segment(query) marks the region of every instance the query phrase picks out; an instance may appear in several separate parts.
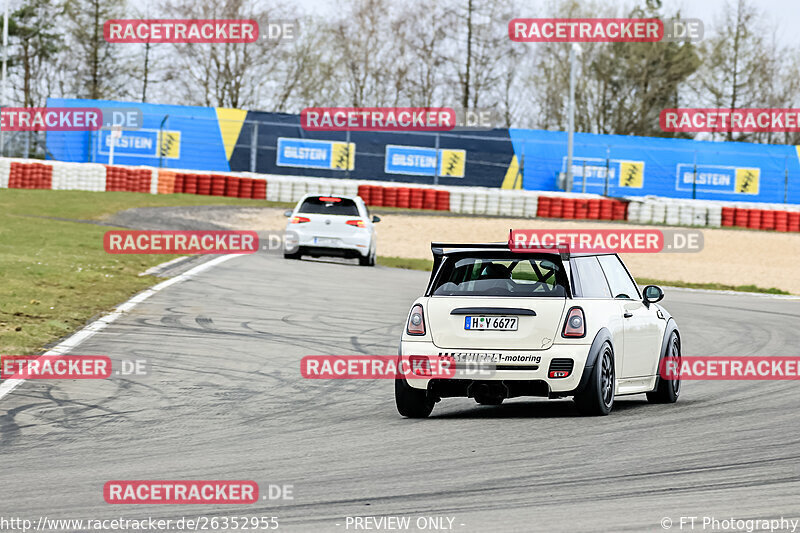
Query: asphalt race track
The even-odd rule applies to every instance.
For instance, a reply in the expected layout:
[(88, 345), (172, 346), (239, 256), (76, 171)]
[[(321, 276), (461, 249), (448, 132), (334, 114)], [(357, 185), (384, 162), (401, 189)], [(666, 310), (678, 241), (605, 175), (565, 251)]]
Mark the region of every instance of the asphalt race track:
[[(685, 382), (679, 403), (665, 406), (649, 405), (643, 396), (619, 400), (611, 417), (580, 418), (569, 400), (512, 400), (500, 407), (482, 407), (467, 399), (444, 400), (428, 420), (404, 420), (395, 411), (392, 381), (318, 381), (300, 377), (300, 357), (313, 354), (394, 354), (409, 304), (424, 289), (428, 273), (318, 261), (292, 261), (260, 254), (235, 258), (158, 293), (79, 347), (74, 354), (108, 354), (114, 359), (147, 359), (149, 375), (105, 380), (27, 381), (0, 401), (2, 466), (0, 515), (27, 518), (171, 518), (207, 516), (278, 516), (283, 531), (345, 531), (346, 516), (452, 517), (454, 531), (662, 531), (662, 518), (671, 518), (677, 531), (679, 516), (800, 519), (800, 382)], [(800, 300), (669, 290), (664, 302), (682, 328), (684, 355), (800, 355)], [(108, 505), (102, 497), (105, 481), (139, 479), (237, 479), (257, 481), (264, 495), (269, 484), (292, 484), (294, 499), (239, 506)]]

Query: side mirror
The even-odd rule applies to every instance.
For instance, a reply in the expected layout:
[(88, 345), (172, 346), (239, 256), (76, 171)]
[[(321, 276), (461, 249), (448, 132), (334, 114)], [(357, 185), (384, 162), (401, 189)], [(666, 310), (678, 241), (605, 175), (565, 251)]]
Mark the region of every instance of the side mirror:
[(373, 216), (372, 218), (372, 222), (375, 223), (382, 221), (380, 220), (382, 219), (378, 216)]
[(284, 216), (287, 217), (291, 217), (293, 212), (292, 210), (288, 210), (284, 212)]
[(663, 290), (659, 287), (654, 285), (649, 285), (644, 288), (643, 293), (643, 301), (648, 308), (651, 303), (655, 303), (660, 301), (664, 298), (664, 294)]

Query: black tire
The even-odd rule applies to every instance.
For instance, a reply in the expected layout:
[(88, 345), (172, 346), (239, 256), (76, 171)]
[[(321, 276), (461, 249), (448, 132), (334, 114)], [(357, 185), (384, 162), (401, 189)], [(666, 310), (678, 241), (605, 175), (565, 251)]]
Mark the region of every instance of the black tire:
[(405, 379), (395, 379), (395, 399), (398, 412), (403, 416), (409, 418), (427, 418), (433, 410), (435, 402), (428, 398), (427, 391), (413, 388), (407, 383)]
[(370, 254), (365, 257), (361, 256), (359, 258), (359, 265), (364, 266), (375, 266), (376, 262), (374, 254)]
[[(661, 364), (661, 360), (659, 363), (657, 382), (655, 390), (647, 393), (647, 398), (650, 403), (664, 404), (665, 403), (675, 403), (680, 393), (681, 383), (680, 378), (670, 380), (664, 379), (660, 376)], [(665, 357), (678, 358), (678, 368), (680, 368), (681, 353), (680, 340), (676, 332), (674, 330), (669, 336)]]
[(595, 362), (592, 368), (589, 380), (584, 391), (574, 396), (574, 401), (580, 413), (590, 416), (604, 416), (609, 414), (613, 408), (614, 403), (615, 381), (614, 354), (609, 342), (605, 342), (602, 346)]
[(302, 255), (300, 251), (299, 250), (296, 252), (292, 253), (288, 253), (284, 252), (284, 255), (283, 253), (285, 259), (296, 260), (300, 260)]

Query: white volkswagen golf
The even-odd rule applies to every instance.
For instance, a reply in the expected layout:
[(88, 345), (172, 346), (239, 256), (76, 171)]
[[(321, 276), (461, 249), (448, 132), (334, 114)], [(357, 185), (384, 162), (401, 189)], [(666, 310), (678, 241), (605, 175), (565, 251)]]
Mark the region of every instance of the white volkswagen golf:
[(370, 215), (366, 206), (361, 197), (306, 195), (297, 203), (295, 208), (284, 213), (289, 219), (286, 229), (286, 237), (284, 241), (284, 257), (288, 259), (300, 259), (302, 255), (356, 258), (362, 266), (374, 266), (376, 261), (376, 232), (373, 224), (380, 221), (379, 217)]
[(510, 251), (507, 243), (459, 244), (432, 243), (434, 263), (428, 289), (411, 307), (400, 343), (400, 358), (439, 357), (454, 361), (456, 369), (482, 364), (480, 373), (427, 377), (409, 373), (395, 381), (395, 395), (398, 412), (405, 417), (428, 417), (437, 401), (447, 397), (473, 397), (479, 404), (498, 405), (508, 398), (533, 395), (552, 398), (572, 397), (583, 414), (605, 415), (612, 411), (615, 396), (645, 393), (652, 403), (673, 403), (680, 393), (680, 379), (664, 379), (658, 375), (660, 359), (681, 357), (681, 336), (675, 321), (659, 303), (664, 292), (654, 284), (644, 288), (643, 294), (616, 253), (570, 254)]

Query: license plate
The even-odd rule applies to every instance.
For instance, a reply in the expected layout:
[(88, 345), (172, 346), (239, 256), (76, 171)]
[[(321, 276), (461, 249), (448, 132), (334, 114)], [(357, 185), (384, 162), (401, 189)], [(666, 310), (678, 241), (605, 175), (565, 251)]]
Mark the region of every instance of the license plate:
[(516, 331), (518, 327), (518, 317), (514, 316), (491, 316), (487, 317), (481, 316), (465, 316), (464, 330), (488, 330), (511, 331)]
[(318, 237), (314, 237), (314, 242), (315, 244), (324, 245), (333, 245), (338, 243), (339, 239), (332, 238)]

